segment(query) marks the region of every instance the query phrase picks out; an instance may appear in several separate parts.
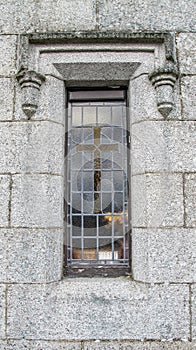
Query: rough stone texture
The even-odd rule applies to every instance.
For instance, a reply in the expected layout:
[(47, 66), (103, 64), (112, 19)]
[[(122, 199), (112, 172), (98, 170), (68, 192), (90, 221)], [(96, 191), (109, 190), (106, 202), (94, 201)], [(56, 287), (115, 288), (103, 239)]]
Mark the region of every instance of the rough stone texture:
[(90, 30), (95, 29), (95, 0), (76, 0), (72, 1), (66, 0), (58, 0), (58, 3), (51, 0), (43, 0), (39, 1), (33, 0), (18, 1), (14, 2), (11, 0), (6, 1), (2, 0), (0, 1), (1, 13), (1, 19), (0, 26), (1, 32), (10, 33), (47, 32), (45, 31), (53, 32), (75, 30)]
[(139, 0), (135, 1), (129, 0), (99, 0), (99, 17), (100, 29), (111, 30), (175, 30), (177, 31), (181, 29), (187, 30), (194, 30), (195, 26), (195, 18), (192, 10), (194, 7), (194, 1), (190, 0), (188, 3), (183, 0), (171, 0), (173, 1), (166, 0), (159, 2), (152, 0)]
[(168, 171), (172, 172), (179, 171), (194, 171), (196, 167), (196, 155), (194, 147), (196, 134), (195, 131), (195, 126), (194, 122), (181, 121), (146, 121), (132, 125), (132, 173), (139, 173), (155, 171)]
[(85, 342), (82, 344), (79, 342), (66, 342), (40, 341), (36, 341), (14, 340), (10, 340), (6, 341), (0, 340), (0, 349), (3, 350), (196, 350), (196, 343), (176, 341), (172, 342), (160, 342), (152, 341), (154, 342), (146, 341), (95, 341)]
[(8, 293), (8, 337), (17, 339), (23, 337), (34, 339), (56, 340), (107, 339), (173, 339), (178, 337), (178, 339), (188, 339), (189, 335), (189, 289), (187, 285), (174, 285), (166, 286), (162, 285), (150, 286), (139, 283), (139, 285), (128, 278), (104, 279), (97, 278), (93, 279), (81, 279), (67, 279), (58, 284), (52, 284), (44, 286), (40, 285), (15, 285), (9, 286)]
[(192, 76), (190, 77), (183, 77), (181, 81), (182, 101), (183, 111), (182, 109), (183, 115), (183, 119), (192, 120), (196, 120), (196, 76)]
[(42, 175), (38, 174), (34, 175), (27, 175), (17, 175), (13, 176), (12, 200), (11, 203), (11, 226), (28, 227), (63, 227), (63, 180), (61, 176)]
[[(16, 70), (16, 36), (14, 35), (0, 35), (0, 75), (7, 77), (12, 75), (15, 74)], [(1, 17), (2, 19), (2, 15), (1, 13)]]
[(0, 175), (0, 226), (6, 226), (8, 225), (9, 209), (10, 189), (10, 176), (8, 175)]
[(187, 342), (178, 342), (180, 341), (172, 342), (149, 342), (143, 341), (139, 342), (126, 342), (128, 341), (122, 342), (105, 342), (101, 341), (99, 342), (90, 342), (84, 343), (84, 350), (191, 350), (196, 349), (196, 345), (195, 343)]
[[(156, 98), (155, 89), (149, 80), (148, 75), (142, 75), (132, 80), (131, 79), (130, 90), (130, 120), (132, 124), (139, 121), (147, 119), (164, 119), (160, 112), (158, 111)], [(180, 108), (180, 102), (177, 94), (178, 92), (178, 84), (176, 84), (174, 91), (174, 97), (175, 101), (174, 108), (169, 115), (169, 119), (181, 119)]]
[(149, 227), (172, 226), (183, 226), (184, 221), (183, 194), (183, 183), (181, 174), (173, 174), (164, 173), (160, 174), (147, 174), (137, 175), (132, 177), (132, 223), (133, 227)]
[(12, 79), (6, 78), (0, 78), (0, 89), (1, 93), (0, 98), (0, 121), (11, 120), (12, 120), (13, 114), (13, 110), (14, 90), (14, 82)]
[[(64, 124), (65, 122), (65, 91), (64, 82), (51, 76), (47, 76), (46, 81), (42, 84), (38, 104), (38, 108), (35, 114), (31, 118), (31, 120), (50, 120)], [(16, 105), (14, 118), (18, 120), (27, 119), (22, 109), (21, 102), (22, 97), (20, 85), (17, 85), (16, 94)]]
[(185, 174), (185, 189), (184, 187), (185, 193), (185, 215), (186, 213), (185, 220), (186, 226), (196, 226), (196, 182), (196, 174)]
[(0, 338), (5, 338), (5, 285), (0, 285)]
[(192, 285), (191, 289), (191, 293), (192, 307), (192, 336), (193, 340), (196, 340), (196, 285)]
[(3, 350), (82, 350), (81, 343), (79, 342), (56, 342), (50, 341), (52, 342), (46, 341), (36, 341), (16, 340), (0, 341), (0, 349)]
[(182, 228), (170, 229), (145, 229), (140, 228), (136, 229), (133, 229), (132, 238), (132, 247), (133, 275), (135, 279), (145, 282), (162, 282), (166, 281), (182, 283), (182, 282), (196, 282), (196, 235), (194, 229), (186, 229)]
[(63, 174), (64, 172), (64, 129), (62, 125), (46, 121), (41, 122), (28, 122), (0, 123), (0, 166), (1, 172), (9, 172), (13, 173), (20, 172), (45, 172)]
[(196, 48), (196, 33), (180, 33), (177, 39), (177, 43), (179, 63), (180, 72), (184, 74), (196, 74), (195, 55), (196, 51), (195, 46)]
[(1, 241), (0, 256), (0, 281), (3, 282), (31, 283), (38, 282), (36, 283), (55, 281), (61, 279), (62, 271), (62, 256), (63, 242), (62, 231), (53, 229), (52, 230), (22, 229), (1, 229), (0, 232)]

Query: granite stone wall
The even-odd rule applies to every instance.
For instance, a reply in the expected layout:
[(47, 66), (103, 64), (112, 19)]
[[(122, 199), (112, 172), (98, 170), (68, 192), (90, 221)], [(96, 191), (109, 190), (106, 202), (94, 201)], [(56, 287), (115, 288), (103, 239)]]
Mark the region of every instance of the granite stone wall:
[[(195, 21), (194, 0), (18, 0), (0, 0), (0, 196), (0, 350), (94, 350), (187, 350), (196, 349), (196, 242), (195, 199), (196, 190), (195, 179), (196, 157), (194, 145), (195, 135), (195, 86), (196, 76), (195, 53)], [(43, 61), (37, 69), (45, 67), (46, 80), (41, 88), (38, 110), (29, 120), (21, 109), (21, 90), (16, 78), (20, 63), (21, 45), (21, 35), (46, 34), (76, 32), (79, 36), (83, 31), (112, 37), (119, 33), (170, 33), (173, 41), (173, 50), (179, 75), (174, 91), (175, 106), (169, 117), (165, 119), (157, 109), (155, 89), (149, 80), (147, 72), (140, 72), (133, 77), (130, 86), (130, 123), (132, 139), (131, 187), (132, 193), (132, 276), (113, 278), (63, 278), (63, 220), (64, 170), (62, 165), (64, 160), (64, 141), (65, 103), (64, 82), (58, 72), (50, 73), (48, 61)], [(91, 39), (91, 43), (97, 43), (96, 39)], [(44, 43), (49, 47), (52, 42)]]

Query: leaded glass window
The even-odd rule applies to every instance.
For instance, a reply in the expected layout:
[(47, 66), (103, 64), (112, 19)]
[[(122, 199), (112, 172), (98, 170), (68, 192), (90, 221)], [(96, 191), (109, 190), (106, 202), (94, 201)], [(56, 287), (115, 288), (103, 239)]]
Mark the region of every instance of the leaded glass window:
[(126, 89), (104, 90), (69, 90), (68, 95), (68, 127), (67, 162), (67, 181), (68, 185), (67, 198), (67, 232), (68, 236), (67, 249), (67, 265), (78, 266), (129, 266), (129, 236), (128, 213), (128, 198), (127, 153), (128, 146)]

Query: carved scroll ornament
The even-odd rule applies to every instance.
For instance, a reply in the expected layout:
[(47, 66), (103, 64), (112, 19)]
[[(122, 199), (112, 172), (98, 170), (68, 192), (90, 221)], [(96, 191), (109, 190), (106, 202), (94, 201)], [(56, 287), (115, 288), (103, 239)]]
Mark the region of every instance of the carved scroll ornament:
[(38, 107), (40, 88), (42, 84), (45, 80), (45, 76), (32, 70), (29, 70), (21, 69), (16, 76), (22, 90), (22, 108), (24, 112), (28, 118), (29, 119), (34, 115)]
[(152, 84), (155, 88), (157, 96), (157, 106), (160, 113), (165, 117), (169, 115), (172, 110), (174, 106), (174, 86), (178, 76), (178, 73), (176, 69), (173, 64), (174, 63), (167, 63), (164, 67), (157, 70), (156, 70), (149, 75), (149, 78)]

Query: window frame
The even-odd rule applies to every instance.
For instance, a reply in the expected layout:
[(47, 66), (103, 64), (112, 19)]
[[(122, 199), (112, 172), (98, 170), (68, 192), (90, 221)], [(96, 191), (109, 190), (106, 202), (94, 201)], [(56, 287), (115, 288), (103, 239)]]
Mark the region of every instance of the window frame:
[[(68, 263), (67, 250), (67, 245), (64, 246), (64, 274), (67, 276), (94, 277), (98, 276), (107, 277), (116, 277), (130, 275), (131, 273), (131, 249), (132, 245), (131, 238), (131, 219), (130, 188), (130, 182), (131, 178), (130, 173), (130, 134), (129, 125), (130, 117), (128, 111), (126, 114), (126, 122), (127, 144), (127, 164), (128, 198), (128, 232), (127, 230), (128, 238), (128, 249), (129, 259), (128, 264), (122, 266), (119, 264), (112, 265), (110, 264), (100, 265), (102, 264), (93, 265), (89, 263), (89, 265), (80, 263), (78, 264), (74, 263), (74, 264)], [(116, 85), (112, 86), (96, 86), (92, 85), (92, 87), (78, 86), (74, 87), (66, 87), (66, 111), (68, 111), (68, 105), (73, 101), (72, 97), (70, 100), (70, 93), (78, 91), (92, 91), (92, 93), (96, 91), (123, 91), (124, 95), (123, 95), (115, 100), (114, 98), (110, 99), (106, 98), (107, 101), (126, 101), (126, 107), (129, 111), (128, 86), (126, 85), (120, 86)], [(68, 125), (66, 125), (65, 148), (65, 153), (67, 157), (68, 151)], [(88, 101), (96, 101), (94, 102), (104, 101), (99, 98), (92, 98), (92, 97), (85, 100), (85, 98), (81, 99), (83, 102)], [(64, 209), (65, 215), (65, 222), (67, 217), (67, 201)], [(65, 180), (67, 184), (67, 167), (66, 165)], [(66, 228), (67, 224), (66, 223), (64, 235), (68, 235)], [(66, 123), (68, 123), (67, 113), (66, 115)], [(77, 101), (80, 101), (79, 97)]]

